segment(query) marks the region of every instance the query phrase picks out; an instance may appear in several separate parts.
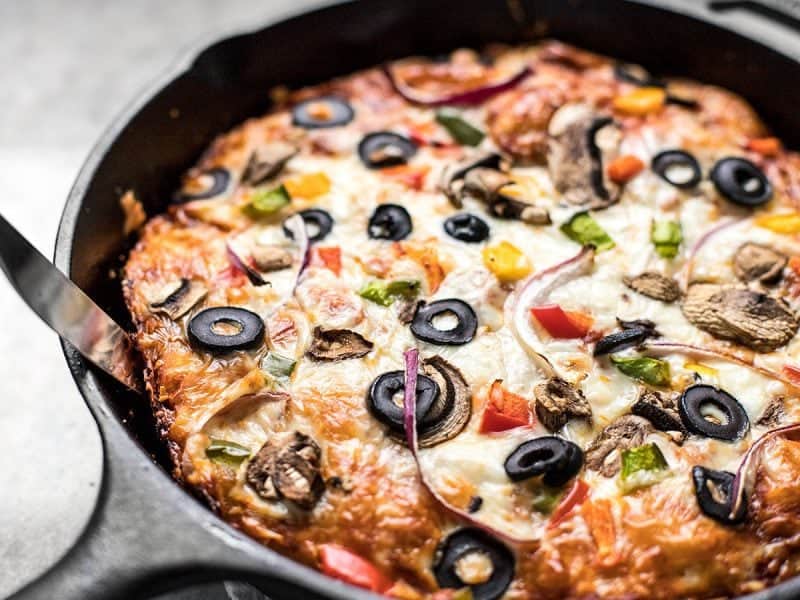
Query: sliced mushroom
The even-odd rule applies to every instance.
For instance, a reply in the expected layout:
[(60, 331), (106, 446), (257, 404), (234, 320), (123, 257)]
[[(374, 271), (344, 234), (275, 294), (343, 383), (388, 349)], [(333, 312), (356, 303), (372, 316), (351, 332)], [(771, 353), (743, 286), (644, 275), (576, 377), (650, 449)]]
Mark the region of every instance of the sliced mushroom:
[(677, 397), (656, 391), (642, 388), (638, 399), (631, 409), (632, 413), (648, 420), (656, 429), (667, 432), (671, 432), (673, 440), (679, 443), (683, 441), (686, 433), (677, 408)]
[(461, 161), (447, 166), (442, 172), (439, 183), (439, 187), (445, 194), (453, 205), (458, 208), (463, 207), (462, 196), (462, 189), (464, 185), (465, 176), (472, 170), (478, 168), (488, 168), (499, 172), (501, 166), (502, 158), (497, 152), (484, 152), (480, 151), (473, 154)]
[(472, 408), (471, 393), (469, 386), (460, 371), (456, 367), (439, 356), (435, 355), (422, 361), (422, 371), (438, 385), (441, 392), (425, 416), (425, 420), (432, 424), (419, 432), (419, 447), (431, 447), (452, 439), (459, 434), (470, 420)]
[(785, 415), (785, 408), (783, 398), (777, 397), (771, 400), (758, 419), (755, 424), (761, 427), (768, 427), (772, 428), (778, 425)]
[(191, 280), (183, 278), (178, 284), (177, 287), (162, 300), (151, 303), (149, 308), (155, 313), (161, 313), (166, 315), (175, 320), (186, 314), (202, 300), (207, 296), (208, 289), (203, 282), (196, 280)]
[(580, 389), (557, 377), (553, 377), (545, 382), (539, 384), (534, 388), (535, 404), (535, 411), (538, 418), (545, 427), (552, 432), (560, 430), (567, 422), (570, 417), (585, 418), (591, 418), (592, 414), (591, 407)]
[(585, 455), (587, 468), (599, 472), (606, 477), (613, 477), (618, 473), (621, 467), (621, 451), (643, 445), (647, 436), (655, 431), (650, 422), (642, 417), (631, 415), (626, 415), (613, 422), (602, 430), (588, 448)]
[(692, 324), (718, 338), (736, 342), (759, 352), (770, 352), (788, 343), (796, 334), (800, 323), (791, 308), (782, 301), (764, 293), (737, 286), (725, 286), (707, 283), (698, 283), (690, 286), (682, 307), (684, 315)]
[(611, 118), (598, 115), (591, 106), (583, 104), (568, 104), (563, 106), (552, 116), (548, 128), (548, 167), (556, 189), (569, 204), (596, 209), (605, 208), (615, 203), (620, 197), (620, 188), (608, 178), (603, 164), (613, 158), (619, 145), (620, 131)]
[(251, 251), (252, 258), (259, 271), (264, 272), (271, 272), (284, 269), (290, 267), (293, 263), (293, 257), (291, 252), (287, 249), (277, 245), (254, 245)]
[(288, 435), (276, 437), (267, 441), (247, 466), (246, 475), (247, 482), (264, 500), (288, 500), (302, 509), (309, 510), (314, 507), (324, 491), (324, 483), (320, 473), (321, 449), (313, 439), (306, 435), (296, 431)]
[(733, 271), (738, 278), (745, 282), (758, 281), (764, 283), (773, 283), (779, 279), (788, 260), (786, 256), (765, 245), (750, 242), (746, 242), (737, 249), (733, 259)]
[(507, 219), (515, 219), (533, 225), (545, 225), (551, 223), (549, 212), (545, 209), (528, 203), (522, 200), (505, 195), (501, 193), (502, 188), (512, 183), (512, 179), (502, 172), (488, 168), (481, 167), (473, 169), (466, 174), (461, 191), (462, 195), (470, 195), (482, 201), (488, 205), (490, 213), (497, 217)]
[(262, 184), (277, 175), (291, 158), (298, 152), (298, 148), (290, 144), (278, 141), (266, 145), (255, 150), (251, 155), (242, 175), (242, 182), (248, 185), (254, 186)]
[(622, 278), (625, 285), (634, 291), (647, 297), (669, 303), (676, 301), (680, 296), (680, 288), (677, 282), (673, 279), (656, 272), (649, 271), (635, 276), (627, 276)]
[(343, 329), (331, 329), (325, 330), (318, 326), (313, 330), (313, 338), (306, 354), (315, 361), (337, 361), (364, 357), (373, 349), (373, 343), (354, 331)]

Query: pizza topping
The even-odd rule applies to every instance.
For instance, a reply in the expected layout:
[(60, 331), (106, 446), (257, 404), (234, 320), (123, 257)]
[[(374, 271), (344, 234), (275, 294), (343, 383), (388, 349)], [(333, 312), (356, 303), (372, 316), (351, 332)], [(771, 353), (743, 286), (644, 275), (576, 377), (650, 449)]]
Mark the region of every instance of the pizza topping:
[(238, 307), (212, 307), (199, 312), (190, 321), (187, 329), (189, 340), (191, 344), (213, 353), (222, 353), (231, 351), (252, 349), (261, 345), (264, 341), (265, 327), (261, 317), (252, 311)]
[(531, 307), (531, 316), (546, 330), (548, 334), (557, 339), (577, 339), (585, 337), (589, 332), (593, 322), (592, 316), (576, 311), (565, 311), (558, 305), (552, 304)]
[(622, 450), (621, 486), (624, 492), (628, 493), (634, 490), (649, 486), (662, 480), (668, 474), (668, 464), (661, 451), (655, 443), (651, 443), (633, 448)]
[[(368, 408), (374, 417), (396, 432), (402, 433), (404, 429), (403, 395), (405, 388), (405, 379), (403, 371), (399, 370), (385, 373), (376, 378), (371, 385), (368, 396)], [(420, 430), (432, 424), (429, 415), (431, 408), (442, 392), (436, 382), (431, 378), (425, 375), (417, 375), (416, 402), (417, 426)]]
[(597, 341), (593, 353), (594, 356), (600, 356), (620, 351), (634, 346), (638, 346), (650, 337), (657, 337), (660, 335), (655, 328), (655, 324), (651, 321), (647, 320), (625, 321), (618, 319), (617, 320), (623, 330), (608, 335)]
[(226, 169), (222, 167), (214, 167), (201, 172), (190, 178), (184, 185), (182, 191), (177, 195), (176, 202), (183, 203), (196, 200), (206, 200), (220, 195), (227, 191), (232, 178), (230, 172)]
[(744, 519), (746, 512), (746, 506), (742, 505), (741, 509), (731, 516), (732, 490), (734, 480), (734, 476), (731, 472), (714, 470), (699, 466), (693, 466), (692, 475), (698, 504), (702, 512), (707, 516), (726, 525), (732, 525), (740, 523)]
[(516, 281), (525, 277), (531, 272), (532, 268), (530, 261), (524, 253), (511, 243), (506, 241), (502, 241), (496, 245), (484, 248), (482, 252), (483, 261), (486, 266), (497, 278), (500, 282), (507, 283)]
[(451, 110), (438, 110), (435, 117), (437, 122), (445, 128), (453, 139), (459, 144), (469, 146), (476, 146), (480, 144), (484, 138), (485, 134), (465, 120), (461, 115)]
[(677, 256), (679, 247), (683, 239), (681, 226), (679, 222), (671, 221), (653, 221), (651, 227), (651, 240), (653, 243), (657, 254), (663, 258), (673, 258)]
[(800, 213), (796, 212), (788, 212), (790, 213), (772, 214), (766, 214), (755, 218), (753, 222), (758, 226), (780, 234), (793, 234), (800, 233)]
[(561, 225), (560, 230), (568, 237), (572, 240), (584, 246), (592, 246), (598, 251), (608, 250), (615, 247), (615, 243), (605, 230), (596, 222), (588, 212), (579, 212), (572, 216), (568, 221)]
[(452, 533), (442, 542), (437, 550), (433, 570), (439, 587), (458, 589), (469, 585), (473, 600), (495, 600), (501, 597), (509, 586), (514, 577), (515, 563), (513, 554), (506, 546), (483, 531), (476, 528), (462, 528)]
[(665, 150), (654, 156), (651, 162), (651, 169), (665, 181), (680, 189), (691, 189), (701, 182), (702, 174), (701, 168), (696, 158), (687, 152), (680, 150)]
[(615, 78), (621, 81), (635, 85), (639, 87), (658, 87), (662, 88), (666, 87), (666, 83), (651, 75), (646, 69), (639, 65), (628, 63), (616, 63), (614, 67), (614, 74)]
[(447, 166), (442, 171), (439, 183), (439, 187), (455, 207), (462, 208), (462, 195), (465, 177), (472, 170), (478, 168), (485, 168), (497, 171), (501, 165), (502, 157), (496, 152), (478, 151), (471, 154), (465, 159)]
[(715, 164), (710, 174), (710, 178), (719, 194), (737, 205), (749, 207), (757, 207), (766, 203), (771, 199), (773, 192), (773, 187), (761, 169), (747, 159), (736, 157), (728, 157), (720, 160)]
[(663, 107), (667, 99), (666, 91), (660, 87), (642, 87), (615, 98), (613, 104), (614, 109), (626, 115), (635, 116), (644, 116), (659, 112)]
[(697, 283), (689, 287), (682, 308), (684, 315), (692, 324), (718, 338), (732, 340), (760, 352), (770, 352), (789, 342), (796, 334), (800, 323), (791, 309), (782, 301), (763, 293), (745, 288), (703, 283)]
[(632, 378), (652, 386), (665, 387), (670, 385), (671, 381), (670, 367), (668, 361), (643, 356), (625, 357), (612, 355), (608, 358), (614, 366), (622, 373)]
[(586, 451), (586, 462), (587, 468), (599, 472), (606, 477), (612, 477), (619, 473), (622, 466), (622, 451), (638, 447), (643, 445), (648, 435), (655, 431), (649, 421), (640, 417), (632, 415), (627, 415), (618, 419), (603, 429)]
[(508, 391), (502, 386), (502, 380), (495, 380), (490, 387), (488, 398), (482, 417), (479, 429), (479, 433), (496, 433), (530, 425), (530, 415), (529, 402), (523, 397)]
[(313, 332), (313, 338), (307, 352), (309, 357), (317, 361), (335, 361), (360, 358), (368, 354), (373, 349), (373, 343), (356, 332), (345, 329), (331, 329), (325, 330), (317, 325)]
[(321, 449), (312, 438), (302, 433), (295, 431), (286, 435), (277, 435), (266, 442), (247, 466), (246, 475), (246, 482), (265, 500), (288, 500), (300, 508), (307, 510), (312, 509), (324, 492), (324, 483), (320, 474)]
[(382, 306), (391, 306), (397, 299), (413, 299), (418, 293), (420, 288), (420, 284), (419, 280), (397, 280), (389, 282), (375, 281), (367, 283), (359, 292), (359, 296)]
[(238, 269), (247, 276), (251, 284), (258, 287), (259, 286), (267, 285), (270, 283), (264, 279), (258, 271), (248, 264), (248, 260), (241, 257), (234, 247), (233, 243), (229, 242), (226, 246), (227, 255), (234, 268)]
[(297, 175), (284, 180), (284, 185), (290, 196), (311, 199), (327, 194), (330, 190), (331, 186), (331, 182), (328, 176), (323, 172), (311, 172)]
[(577, 104), (567, 104), (560, 108), (553, 116), (548, 127), (550, 138), (548, 146), (548, 168), (555, 187), (569, 204), (598, 209), (607, 207), (619, 200), (620, 188), (609, 179), (603, 165), (604, 160), (616, 151), (620, 136), (619, 130), (611, 118), (598, 116), (589, 105)]
[[(305, 225), (306, 234), (309, 242), (317, 242), (323, 240), (333, 229), (334, 221), (330, 214), (324, 210), (320, 209), (306, 209), (297, 213), (302, 219)], [(291, 239), (295, 239), (295, 235), (291, 228), (287, 227), (288, 218), (284, 223), (283, 228), (284, 234)]]
[(668, 432), (678, 432), (672, 436), (675, 441), (682, 441), (685, 429), (678, 410), (676, 398), (671, 394), (643, 388), (637, 400), (631, 408), (632, 414), (647, 419), (657, 430)]
[(608, 177), (615, 183), (621, 185), (628, 182), (644, 169), (645, 165), (638, 157), (629, 154), (618, 157), (608, 164), (607, 171)]
[(419, 445), (424, 448), (431, 447), (449, 440), (458, 435), (468, 423), (472, 413), (472, 405), (470, 388), (460, 371), (456, 367), (439, 356), (435, 355), (422, 361), (422, 372), (438, 385), (440, 392), (423, 419), (424, 425), (419, 431)]
[(289, 357), (285, 356), (273, 351), (269, 351), (261, 360), (259, 366), (260, 370), (268, 377), (277, 383), (281, 386), (286, 387), (294, 370), (296, 365), (296, 361)]
[(183, 316), (207, 296), (208, 292), (207, 286), (201, 281), (183, 278), (175, 289), (171, 292), (163, 299), (150, 303), (149, 308), (155, 313), (162, 313), (175, 320)]
[(368, 590), (382, 594), (393, 588), (392, 584), (373, 564), (356, 554), (337, 544), (327, 543), (319, 546), (320, 567), (321, 571), (329, 576)]
[(292, 125), (307, 129), (331, 128), (345, 125), (354, 119), (354, 111), (350, 104), (343, 99), (335, 96), (326, 96), (303, 101), (294, 106), (292, 110)]
[(477, 243), (486, 240), (489, 236), (489, 226), (485, 221), (477, 216), (470, 213), (460, 213), (447, 218), (444, 223), (444, 229), (447, 234), (454, 238), (467, 243)]
[(234, 442), (217, 439), (212, 439), (206, 449), (206, 455), (210, 460), (235, 468), (250, 456), (250, 452), (248, 448)]
[(412, 334), (419, 339), (433, 344), (446, 345), (462, 345), (472, 341), (478, 326), (477, 315), (470, 305), (459, 299), (452, 298), (436, 301), (428, 304), (420, 303), (410, 326)]
[(299, 152), (299, 148), (286, 142), (276, 141), (260, 147), (253, 151), (243, 172), (241, 178), (242, 183), (252, 186), (258, 186), (278, 175), (290, 159)]
[(760, 138), (753, 138), (748, 140), (745, 145), (748, 150), (769, 158), (774, 158), (780, 154), (783, 149), (780, 139), (773, 137), (762, 137)]
[(779, 279), (788, 261), (786, 256), (765, 245), (751, 242), (746, 242), (737, 249), (733, 259), (733, 271), (738, 278), (745, 282), (758, 281), (762, 283), (773, 283)]
[(731, 441), (742, 439), (747, 432), (750, 426), (748, 415), (740, 403), (728, 392), (710, 385), (702, 384), (696, 384), (685, 389), (679, 401), (679, 413), (684, 424), (690, 432), (725, 441)]
[(367, 134), (358, 145), (358, 154), (365, 166), (371, 169), (375, 169), (405, 164), (417, 151), (417, 145), (409, 139), (397, 133), (386, 131), (380, 131)]
[(536, 415), (542, 425), (552, 432), (560, 430), (571, 417), (591, 419), (592, 415), (591, 406), (580, 389), (557, 377), (551, 377), (547, 381), (537, 384), (534, 389)]
[(291, 267), (293, 262), (293, 257), (291, 252), (285, 248), (277, 245), (254, 245), (251, 251), (251, 255), (255, 264), (259, 271), (264, 272), (271, 272), (280, 270)]
[(373, 239), (382, 239), (396, 241), (402, 240), (408, 237), (413, 228), (411, 217), (407, 210), (402, 206), (395, 204), (380, 204), (374, 211), (368, 222), (368, 236)]
[(552, 436), (543, 436), (523, 443), (514, 450), (507, 458), (504, 464), (506, 475), (514, 482), (522, 481), (533, 477), (542, 476), (542, 483), (547, 486), (554, 487), (561, 487), (578, 474), (583, 465), (583, 452), (579, 446), (565, 439)]
[(669, 303), (673, 302), (680, 298), (680, 288), (678, 284), (674, 279), (653, 271), (649, 271), (635, 276), (626, 276), (622, 278), (625, 285), (636, 292), (648, 297), (654, 299)]

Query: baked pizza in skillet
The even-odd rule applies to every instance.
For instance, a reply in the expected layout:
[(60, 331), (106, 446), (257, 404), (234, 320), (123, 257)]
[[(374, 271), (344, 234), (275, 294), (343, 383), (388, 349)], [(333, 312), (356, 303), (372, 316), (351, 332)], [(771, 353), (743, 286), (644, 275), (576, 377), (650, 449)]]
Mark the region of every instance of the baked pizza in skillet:
[(125, 267), (124, 292), (136, 325), (157, 424), (172, 453), (176, 477), (201, 494), (224, 519), (270, 547), (355, 585), (402, 599), (643, 598), (729, 597), (763, 589), (800, 572), (800, 344), (797, 335), (800, 288), (800, 155), (785, 150), (744, 100), (722, 89), (686, 80), (656, 78), (645, 70), (554, 41), (533, 46), (459, 50), (438, 59), (410, 58), (297, 91), (273, 90), (276, 109), (218, 138), (190, 173), (167, 212), (148, 221)]

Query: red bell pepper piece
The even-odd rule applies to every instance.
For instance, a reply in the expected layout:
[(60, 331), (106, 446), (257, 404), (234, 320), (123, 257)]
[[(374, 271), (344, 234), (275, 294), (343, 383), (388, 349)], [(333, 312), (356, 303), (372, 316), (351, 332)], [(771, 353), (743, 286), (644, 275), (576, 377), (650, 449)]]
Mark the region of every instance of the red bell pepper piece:
[(481, 424), (479, 429), (480, 433), (486, 433), (506, 431), (513, 428), (526, 426), (530, 425), (530, 413), (528, 401), (522, 397), (507, 391), (503, 388), (501, 380), (495, 380), (492, 385), (489, 394), (489, 400), (483, 414)]
[(587, 483), (581, 479), (577, 479), (570, 490), (554, 510), (546, 528), (551, 529), (555, 527), (563, 521), (575, 507), (580, 506), (585, 501), (588, 496), (590, 489)]
[(800, 386), (800, 366), (796, 366), (791, 364), (784, 365), (782, 370), (791, 381), (796, 384)]
[(319, 247), (315, 248), (317, 255), (323, 263), (325, 267), (332, 271), (335, 275), (339, 276), (341, 271), (341, 249), (338, 247)]
[(531, 313), (538, 323), (553, 337), (565, 339), (582, 338), (587, 335), (591, 327), (593, 320), (587, 315), (577, 312), (565, 311), (558, 305), (553, 304), (551, 305), (544, 305), (531, 308)]
[(422, 190), (429, 167), (425, 166), (396, 165), (397, 166), (383, 168), (379, 171), (385, 176), (395, 180), (409, 188), (415, 190)]
[(329, 576), (378, 593), (383, 593), (392, 586), (392, 582), (381, 573), (373, 564), (354, 553), (337, 544), (323, 544), (319, 547), (322, 572)]

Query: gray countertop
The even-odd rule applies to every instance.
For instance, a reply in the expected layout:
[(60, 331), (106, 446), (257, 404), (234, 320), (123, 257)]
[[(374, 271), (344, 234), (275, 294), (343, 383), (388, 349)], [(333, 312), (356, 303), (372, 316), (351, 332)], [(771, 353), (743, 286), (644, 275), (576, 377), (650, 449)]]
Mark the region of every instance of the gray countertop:
[[(90, 0), (0, 0), (0, 212), (47, 255), (51, 256), (59, 217), (68, 189), (95, 140), (121, 109), (184, 52), (200, 41), (238, 29), (252, 29), (278, 16), (316, 3), (308, 0), (137, 0), (133, 2)], [(0, 465), (0, 597), (6, 596), (43, 571), (68, 549), (88, 519), (97, 491), (101, 466), (100, 445), (95, 426), (67, 371), (57, 339), (16, 296), (4, 278), (0, 277), (0, 314), (5, 315), (0, 331), (0, 437), (3, 441)], [(202, 597), (226, 597), (219, 586)]]

